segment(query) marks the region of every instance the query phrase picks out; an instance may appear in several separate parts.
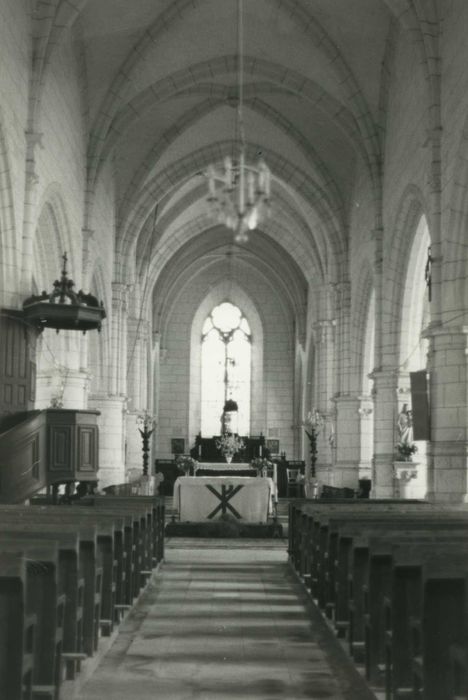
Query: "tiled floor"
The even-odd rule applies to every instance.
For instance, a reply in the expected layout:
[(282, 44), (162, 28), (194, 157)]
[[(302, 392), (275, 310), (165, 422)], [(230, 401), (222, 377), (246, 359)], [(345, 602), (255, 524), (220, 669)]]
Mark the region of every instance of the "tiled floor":
[(154, 577), (141, 601), (123, 625), (115, 643), (79, 696), (79, 700), (291, 700), (305, 699), (366, 700), (373, 698), (349, 663), (320, 616), (309, 605), (288, 566), (285, 541), (243, 542), (239, 540), (207, 541), (173, 541), (168, 543), (165, 565)]

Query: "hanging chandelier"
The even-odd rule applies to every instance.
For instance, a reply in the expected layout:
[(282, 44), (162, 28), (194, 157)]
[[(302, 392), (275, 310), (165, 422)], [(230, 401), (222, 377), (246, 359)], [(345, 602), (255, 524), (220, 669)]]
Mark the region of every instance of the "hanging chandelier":
[(244, 68), (243, 45), (243, 0), (238, 0), (238, 48), (239, 76), (237, 110), (237, 136), (239, 143), (239, 152), (237, 158), (233, 160), (230, 156), (225, 156), (222, 170), (218, 170), (214, 165), (209, 166), (206, 175), (208, 179), (208, 202), (213, 219), (235, 232), (235, 241), (242, 244), (248, 240), (248, 231), (255, 229), (270, 213), (271, 172), (263, 159), (259, 160), (256, 167), (246, 164), (246, 150), (243, 114)]

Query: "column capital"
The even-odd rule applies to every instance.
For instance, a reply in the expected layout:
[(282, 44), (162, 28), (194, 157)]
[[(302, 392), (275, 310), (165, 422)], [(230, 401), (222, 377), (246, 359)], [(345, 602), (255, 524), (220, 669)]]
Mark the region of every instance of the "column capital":
[(376, 368), (367, 376), (374, 381), (374, 385), (377, 386), (387, 387), (394, 386), (396, 389), (399, 374), (399, 370), (395, 368), (389, 367), (384, 368)]
[(423, 330), (422, 336), (431, 339), (442, 339), (448, 336), (449, 338), (449, 343), (452, 344), (454, 339), (458, 337), (461, 339), (465, 338), (465, 343), (468, 336), (468, 325), (460, 325), (454, 326), (444, 325), (440, 323), (435, 324), (430, 324), (427, 328)]
[(313, 328), (316, 333), (318, 343), (325, 343), (327, 339), (327, 331), (334, 330), (336, 326), (336, 319), (322, 319), (317, 321), (313, 324)]
[(128, 297), (130, 289), (130, 285), (124, 283), (118, 282), (112, 282), (112, 302), (114, 306), (121, 306), (123, 310), (126, 310), (128, 302)]
[(43, 151), (44, 147), (43, 140), (44, 135), (42, 132), (38, 132), (30, 130), (25, 130), (24, 134), (25, 134), (26, 145), (28, 149), (34, 150), (36, 147), (40, 147)]

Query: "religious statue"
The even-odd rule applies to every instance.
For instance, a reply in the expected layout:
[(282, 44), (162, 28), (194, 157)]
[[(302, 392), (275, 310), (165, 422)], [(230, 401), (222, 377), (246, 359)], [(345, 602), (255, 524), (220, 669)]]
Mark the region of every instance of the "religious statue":
[(398, 416), (397, 424), (398, 438), (398, 443), (396, 446), (399, 456), (405, 461), (411, 461), (411, 455), (417, 451), (417, 447), (414, 443), (413, 438), (413, 428), (412, 411), (408, 408), (408, 404), (405, 403), (402, 408)]
[(405, 403), (402, 408), (398, 416), (397, 426), (399, 439), (399, 442), (405, 444), (413, 444), (413, 430), (412, 411), (407, 408), (408, 404)]
[(223, 409), (223, 412), (221, 416), (221, 434), (230, 433), (236, 434), (238, 431), (238, 403), (231, 399), (226, 399)]

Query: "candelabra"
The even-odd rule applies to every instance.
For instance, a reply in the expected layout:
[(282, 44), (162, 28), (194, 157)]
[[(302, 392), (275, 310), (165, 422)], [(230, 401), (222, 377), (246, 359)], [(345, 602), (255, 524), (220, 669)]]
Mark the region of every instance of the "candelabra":
[(238, 85), (237, 117), (236, 128), (238, 136), (239, 155), (236, 163), (228, 155), (224, 159), (224, 169), (219, 173), (212, 164), (206, 171), (209, 192), (208, 201), (213, 216), (216, 220), (235, 232), (235, 242), (244, 244), (248, 239), (248, 231), (255, 229), (260, 222), (270, 214), (271, 172), (262, 158), (255, 167), (246, 163), (246, 145), (243, 112), (244, 72), (243, 37), (243, 0), (238, 0), (238, 64), (239, 68)]
[(245, 148), (241, 146), (238, 163), (234, 164), (228, 155), (224, 160), (224, 168), (222, 172), (217, 172), (214, 166), (210, 166), (207, 171), (209, 194), (208, 200), (213, 216), (216, 220), (235, 232), (235, 239), (239, 244), (248, 241), (248, 231), (255, 229), (260, 222), (269, 215), (270, 181), (270, 171), (262, 159), (256, 167), (247, 166), (245, 162)]
[(311, 477), (315, 479), (316, 473), (316, 469), (315, 467), (317, 459), (317, 438), (324, 425), (324, 418), (317, 409), (313, 409), (308, 415), (306, 420), (304, 423), (306, 433), (309, 439), (310, 447)]
[(156, 425), (156, 420), (147, 410), (142, 414), (138, 415), (137, 420), (138, 428), (142, 438), (143, 466), (143, 475), (148, 476), (148, 468), (150, 447), (150, 443), (149, 441)]

